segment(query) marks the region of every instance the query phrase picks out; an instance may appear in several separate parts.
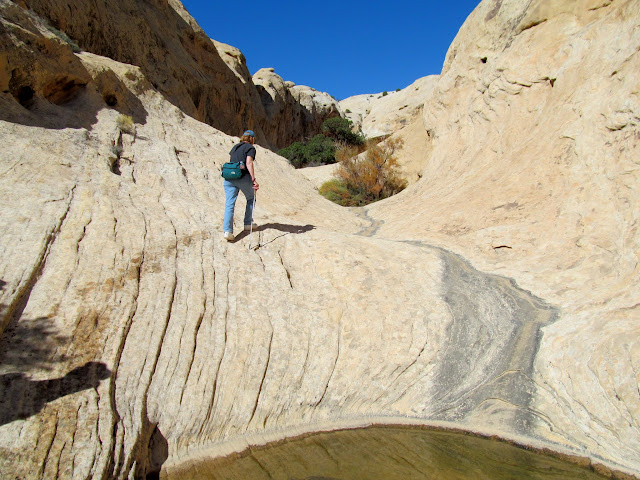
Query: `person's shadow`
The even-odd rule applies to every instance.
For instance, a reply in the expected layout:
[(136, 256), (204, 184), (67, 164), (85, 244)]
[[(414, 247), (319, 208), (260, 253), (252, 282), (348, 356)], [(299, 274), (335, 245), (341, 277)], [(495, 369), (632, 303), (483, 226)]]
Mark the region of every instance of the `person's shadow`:
[(67, 395), (92, 388), (97, 388), (101, 380), (108, 378), (112, 373), (103, 362), (89, 362), (68, 372), (64, 377), (45, 380), (32, 380), (22, 373), (12, 373), (0, 375), (0, 426), (20, 419), (25, 419), (40, 412), (47, 403)]
[[(270, 243), (283, 236), (291, 234), (300, 234), (308, 232), (317, 228), (313, 225), (296, 225), (276, 223), (269, 223), (262, 225), (260, 225), (253, 229), (253, 232), (262, 232), (268, 230), (275, 230), (283, 232), (281, 236), (280, 234), (266, 243)], [(235, 237), (234, 242), (236, 242), (250, 235), (251, 231), (243, 231)]]

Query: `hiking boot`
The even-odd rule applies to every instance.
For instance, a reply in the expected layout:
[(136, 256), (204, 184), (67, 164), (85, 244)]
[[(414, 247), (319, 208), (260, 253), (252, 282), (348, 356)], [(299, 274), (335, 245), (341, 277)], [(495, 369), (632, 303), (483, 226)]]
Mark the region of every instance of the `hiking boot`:
[(253, 225), (244, 225), (244, 231), (250, 231), (252, 228), (252, 226), (254, 230), (255, 229), (259, 226), (255, 223), (251, 224)]
[(224, 232), (224, 238), (229, 242), (233, 241), (234, 239), (234, 235), (230, 232)]

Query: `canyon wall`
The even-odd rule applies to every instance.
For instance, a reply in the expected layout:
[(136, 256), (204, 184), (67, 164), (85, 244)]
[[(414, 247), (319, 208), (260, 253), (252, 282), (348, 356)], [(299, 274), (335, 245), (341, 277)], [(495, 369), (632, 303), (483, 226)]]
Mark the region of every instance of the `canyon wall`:
[[(415, 239), (451, 249), (471, 260), (477, 268), (512, 278), (521, 286), (558, 309), (557, 320), (543, 329), (532, 380), (537, 384), (535, 399), (527, 409), (536, 419), (531, 426), (535, 434), (546, 438), (569, 438), (606, 457), (605, 450), (632, 459), (640, 447), (636, 426), (640, 405), (638, 392), (639, 284), (638, 189), (640, 133), (639, 51), (638, 2), (483, 1), (467, 20), (449, 50), (434, 96), (424, 105), (424, 127), (428, 135), (431, 154), (422, 173), (422, 180), (396, 197), (365, 209), (370, 217), (381, 220), (377, 235), (398, 240)], [(492, 412), (514, 409), (513, 405), (488, 402), (485, 407)], [(492, 414), (472, 420), (492, 423)], [(405, 215), (392, 215), (402, 208)]]
[[(285, 99), (288, 103), (279, 106), (281, 111), (294, 109), (306, 114), (301, 117), (273, 117), (272, 100), (263, 106), (264, 97), (253, 82), (242, 53), (238, 50), (209, 38), (178, 0), (160, 0), (140, 2), (128, 0), (106, 3), (75, 0), (60, 2), (56, 0), (25, 0), (17, 3), (47, 21), (52, 31), (60, 32), (72, 41), (79, 49), (139, 67), (147, 80), (172, 103), (189, 115), (230, 135), (239, 135), (247, 128), (252, 128), (257, 132), (259, 141), (265, 146), (277, 149), (304, 138), (328, 117), (340, 115), (336, 100), (323, 98), (318, 106), (312, 101), (299, 102), (299, 95), (294, 94)], [(288, 138), (283, 138), (273, 124), (288, 124)], [(28, 66), (16, 69), (15, 75), (28, 76)]]
[[(118, 56), (134, 46), (112, 46), (114, 52), (90, 52), (74, 29), (54, 22), (73, 2), (25, 4), (0, 0), (0, 202), (0, 389), (0, 470), (6, 478), (178, 478), (202, 460), (291, 435), (378, 423), (412, 424), (464, 430), (563, 453), (612, 476), (639, 475), (640, 429), (638, 287), (638, 82), (640, 39), (638, 0), (586, 2), (486, 0), (472, 13), (451, 47), (442, 73), (425, 100), (422, 128), (410, 132), (427, 146), (421, 178), (401, 194), (363, 209), (344, 209), (321, 198), (310, 183), (284, 159), (259, 145), (256, 159), (260, 180), (253, 235), (241, 232), (233, 244), (222, 240), (223, 191), (219, 170), (236, 138), (195, 119), (193, 96), (168, 95), (181, 89), (169, 62), (158, 71)], [(188, 33), (191, 20), (176, 2), (136, 3), (160, 32), (165, 17)], [(215, 43), (206, 55), (217, 56), (234, 78), (250, 79), (235, 48)], [(92, 39), (107, 38), (116, 27), (96, 11)], [(227, 84), (215, 86), (229, 103), (243, 92)], [(251, 91), (239, 101), (253, 103)], [(206, 40), (197, 34), (188, 46)]]

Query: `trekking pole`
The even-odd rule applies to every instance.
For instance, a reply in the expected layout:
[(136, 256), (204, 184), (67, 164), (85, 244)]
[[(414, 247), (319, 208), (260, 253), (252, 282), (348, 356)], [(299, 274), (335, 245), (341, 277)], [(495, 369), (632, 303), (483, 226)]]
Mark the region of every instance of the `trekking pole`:
[(250, 252), (251, 248), (251, 244), (253, 227), (253, 217), (255, 208), (256, 198), (257, 196), (255, 190), (254, 192), (254, 196), (252, 210), (251, 219), (250, 236), (249, 241), (249, 245), (248, 249)]

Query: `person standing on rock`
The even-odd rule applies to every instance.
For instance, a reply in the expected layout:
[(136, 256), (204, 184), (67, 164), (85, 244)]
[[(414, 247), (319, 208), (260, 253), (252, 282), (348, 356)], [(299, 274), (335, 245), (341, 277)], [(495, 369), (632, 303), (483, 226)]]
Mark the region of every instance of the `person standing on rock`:
[(236, 201), (240, 190), (246, 198), (246, 206), (244, 218), (244, 231), (252, 229), (253, 209), (255, 196), (255, 192), (259, 189), (259, 185), (256, 180), (254, 165), (254, 161), (256, 156), (255, 141), (255, 133), (251, 130), (246, 130), (241, 137), (241, 142), (235, 145), (230, 152), (230, 162), (241, 162), (245, 167), (245, 172), (240, 178), (231, 180), (224, 179), (224, 187), (226, 199), (225, 204), (225, 210), (223, 227), (224, 233), (224, 238), (229, 242), (234, 240), (233, 229), (233, 220)]

